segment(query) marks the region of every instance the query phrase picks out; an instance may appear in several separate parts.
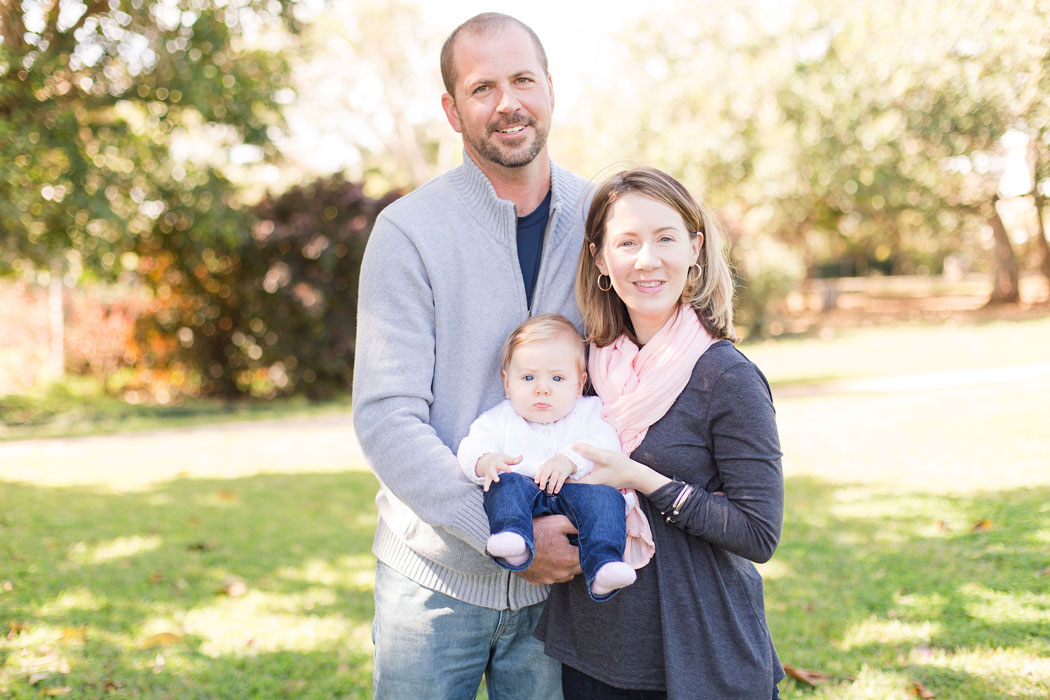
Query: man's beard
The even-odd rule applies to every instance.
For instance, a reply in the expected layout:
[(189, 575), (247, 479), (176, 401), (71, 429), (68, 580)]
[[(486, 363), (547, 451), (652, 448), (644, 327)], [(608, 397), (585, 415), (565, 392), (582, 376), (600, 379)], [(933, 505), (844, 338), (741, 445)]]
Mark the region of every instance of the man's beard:
[(547, 131), (536, 127), (536, 120), (530, 117), (523, 117), (519, 116), (487, 127), (487, 134), (514, 126), (521, 125), (534, 127), (536, 131), (534, 140), (529, 148), (523, 152), (506, 153), (496, 144), (486, 139), (476, 140), (464, 132), (469, 145), (480, 155), (487, 160), (502, 167), (513, 168), (522, 167), (532, 162), (543, 149), (548, 135)]

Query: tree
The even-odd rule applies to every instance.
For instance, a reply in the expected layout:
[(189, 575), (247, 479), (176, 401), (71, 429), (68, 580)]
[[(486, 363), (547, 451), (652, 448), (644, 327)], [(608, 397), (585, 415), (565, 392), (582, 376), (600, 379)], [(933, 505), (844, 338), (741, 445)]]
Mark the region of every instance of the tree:
[[(762, 1), (726, 7), (704, 2), (681, 3), (664, 17), (656, 15), (630, 38), (631, 53), (611, 99), (596, 101), (597, 131), (612, 130), (604, 139), (637, 159), (659, 164), (691, 182), (735, 223), (742, 235), (772, 235), (803, 250), (808, 262), (843, 260), (854, 275), (876, 269), (894, 273), (937, 268), (948, 253), (962, 249), (981, 250), (990, 231), (997, 252), (988, 259), (1003, 287), (993, 298), (1016, 299), (1013, 251), (995, 205), (1003, 168), (1003, 136), (1016, 129), (1032, 136), (1039, 124), (1046, 124), (1047, 2), (972, 0), (962, 3), (848, 3), (841, 0), (805, 0), (787, 7)], [(634, 91), (644, 99), (625, 105), (620, 95)]]
[[(132, 0), (25, 0), (0, 6), (3, 42), (0, 46), (0, 168), (0, 272), (52, 266), (57, 259), (79, 271), (104, 278), (136, 265), (131, 253), (141, 238), (194, 229), (192, 223), (175, 212), (204, 211), (231, 200), (235, 193), (219, 169), (223, 156), (197, 162), (182, 156), (172, 148), (206, 141), (220, 156), (234, 145), (251, 144), (271, 155), (271, 128), (281, 123), (278, 96), (287, 88), (286, 63), (279, 50), (255, 48), (277, 22), (296, 28), (293, 5), (252, 0), (228, 3), (217, 0), (175, 0), (163, 3)], [(206, 239), (210, 232), (195, 229), (194, 234)]]
[[(292, 4), (259, 0), (174, 0), (162, 3), (139, 0), (26, 0), (3, 2), (0, 11), (0, 274), (48, 269), (52, 292), (53, 342), (61, 369), (61, 279), (83, 277), (108, 278), (138, 266), (134, 252), (144, 238), (184, 234), (205, 240), (217, 232), (194, 225), (194, 212), (214, 212), (235, 201), (235, 192), (221, 172), (222, 154), (234, 145), (251, 144), (272, 155), (271, 128), (281, 123), (277, 97), (286, 87), (287, 66), (279, 51), (250, 47), (278, 24), (296, 28)], [(172, 147), (209, 143), (212, 157), (200, 160), (180, 156)]]

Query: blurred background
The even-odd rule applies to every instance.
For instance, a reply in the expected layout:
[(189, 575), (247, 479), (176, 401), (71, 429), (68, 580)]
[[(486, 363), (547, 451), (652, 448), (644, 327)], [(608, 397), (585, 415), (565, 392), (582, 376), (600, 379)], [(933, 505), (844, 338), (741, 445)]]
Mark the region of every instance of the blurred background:
[(463, 147), (440, 110), (439, 48), (453, 27), (482, 10), (506, 11), (534, 27), (546, 46), (556, 94), (551, 157), (589, 179), (638, 162), (668, 170), (715, 209), (731, 238), (742, 349), (769, 378), (777, 408), (786, 486), (784, 531), (777, 556), (762, 567), (769, 624), (788, 674), (780, 695), (811, 700), (1050, 698), (1050, 420), (1050, 257), (1046, 232), (1050, 191), (1050, 3), (1046, 0), (652, 0), (630, 4), (541, 0), (520, 4), (466, 0), (0, 0), (0, 695), (16, 698), (370, 698), (375, 481), (353, 439), (350, 405), (358, 266), (376, 215), (389, 202), (461, 161)]
[[(357, 264), (375, 216), (386, 202), (461, 161), (461, 144), (441, 114), (437, 53), (450, 28), (487, 5), (464, 0), (449, 3), (189, 0), (102, 2), (25, 0), (3, 4), (0, 59), (0, 394), (26, 391), (67, 375), (92, 377), (102, 392), (131, 401), (162, 404), (199, 396), (331, 396), (348, 390), (352, 363)], [(657, 165), (676, 175), (715, 208), (731, 234), (739, 282), (740, 330), (750, 339), (810, 332), (852, 310), (913, 318), (995, 304), (1009, 314), (1046, 302), (1050, 275), (1045, 204), (1050, 188), (1050, 58), (1046, 2), (851, 2), (811, 0), (726, 3), (657, 1), (612, 12), (595, 3), (532, 3), (518, 13), (547, 43), (557, 100), (551, 150), (556, 161), (591, 179), (631, 162)]]

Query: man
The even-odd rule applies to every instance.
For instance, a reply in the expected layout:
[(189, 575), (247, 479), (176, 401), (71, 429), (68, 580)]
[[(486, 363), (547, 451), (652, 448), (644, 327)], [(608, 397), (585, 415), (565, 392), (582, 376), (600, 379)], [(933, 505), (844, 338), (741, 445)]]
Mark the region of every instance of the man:
[(532, 30), (512, 17), (488, 12), (468, 20), (451, 34), (442, 50), (443, 108), (452, 128), (462, 135), (465, 162), (384, 209), (374, 228), (362, 263), (354, 387), (355, 431), (381, 484), (377, 499), (379, 518), (373, 549), (377, 557), (374, 685), (377, 698), (473, 698), (484, 673), (491, 698), (561, 698), (559, 669), (532, 634), (550, 583), (567, 580), (580, 571), (577, 550), (567, 542), (572, 525), (559, 515), (535, 520), (535, 562), (518, 576), (499, 567), (483, 552), (489, 532), (480, 489), (464, 478), (453, 453), (474, 419), (503, 398), (499, 367), (500, 350), (507, 335), (530, 314), (561, 313), (581, 325), (572, 290), (582, 239), (586, 182), (549, 161), (546, 142), (554, 101), (545, 52)]

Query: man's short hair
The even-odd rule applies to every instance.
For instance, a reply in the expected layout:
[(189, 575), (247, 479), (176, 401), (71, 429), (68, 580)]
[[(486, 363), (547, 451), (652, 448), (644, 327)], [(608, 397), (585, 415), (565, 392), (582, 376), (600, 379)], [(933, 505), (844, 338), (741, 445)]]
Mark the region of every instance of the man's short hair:
[(508, 15), (492, 12), (487, 12), (476, 15), (455, 28), (444, 43), (440, 56), (440, 63), (441, 73), (445, 89), (451, 95), (455, 98), (454, 89), (457, 76), (455, 70), (453, 53), (455, 43), (461, 33), (478, 34), (494, 34), (509, 27), (518, 27), (524, 30), (530, 37), (535, 47), (544, 75), (548, 74), (548, 60), (544, 49), (537, 35), (530, 27), (519, 20)]
[(563, 337), (569, 338), (574, 346), (578, 373), (582, 376), (586, 370), (586, 351), (584, 342), (576, 328), (568, 319), (559, 314), (548, 313), (530, 317), (520, 324), (509, 336), (504, 345), (501, 356), (501, 371), (506, 373), (515, 351), (520, 347), (529, 343), (548, 341)]

